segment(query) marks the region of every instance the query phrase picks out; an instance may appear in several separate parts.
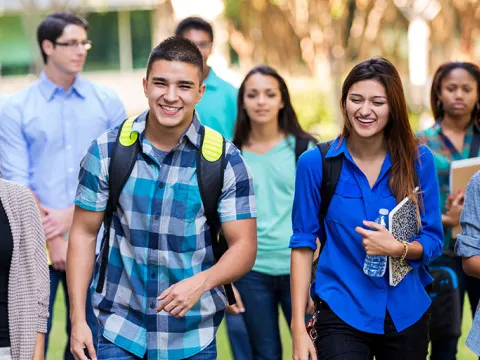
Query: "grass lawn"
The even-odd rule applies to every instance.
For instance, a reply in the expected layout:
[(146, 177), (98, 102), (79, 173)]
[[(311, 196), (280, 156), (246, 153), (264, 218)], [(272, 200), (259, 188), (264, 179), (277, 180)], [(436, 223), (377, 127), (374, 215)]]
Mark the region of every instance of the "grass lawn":
[[(54, 313), (53, 326), (50, 341), (50, 348), (48, 353), (47, 360), (58, 360), (63, 358), (63, 350), (66, 344), (65, 325), (65, 318), (66, 314), (64, 304), (63, 290), (59, 286), (59, 292), (56, 299)], [(471, 320), (469, 316), (464, 316), (462, 328), (462, 336), (459, 342), (459, 350), (457, 356), (457, 360), (477, 360), (476, 356), (464, 345), (466, 337), (471, 326)], [(218, 353), (218, 359), (223, 360), (233, 360), (230, 349), (225, 327), (223, 321), (219, 330), (217, 339)], [(288, 327), (284, 319), (282, 317), (281, 333), (284, 350), (283, 359), (288, 360), (292, 359), (292, 355), (291, 340)], [(464, 314), (470, 314), (470, 310), (465, 305)]]

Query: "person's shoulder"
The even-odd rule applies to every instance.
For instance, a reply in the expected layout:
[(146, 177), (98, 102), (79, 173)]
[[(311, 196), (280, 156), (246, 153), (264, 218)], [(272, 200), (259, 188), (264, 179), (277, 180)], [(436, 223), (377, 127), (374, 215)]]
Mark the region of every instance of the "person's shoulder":
[(39, 80), (37, 80), (26, 87), (20, 90), (18, 90), (4, 97), (1, 106), (0, 110), (7, 112), (13, 109), (17, 109), (20, 110), (24, 109), (27, 104), (32, 100), (31, 97), (40, 94), (38, 90)]
[(474, 193), (478, 196), (480, 196), (480, 171), (477, 171), (473, 176), (470, 181), (468, 185), (468, 187), (473, 189), (473, 193)]
[(14, 195), (16, 199), (25, 199), (30, 200), (30, 199), (34, 202), (33, 194), (31, 192), (25, 185), (20, 184), (4, 179), (0, 179), (0, 186), (4, 188), (8, 194)]
[(437, 134), (436, 129), (435, 131), (435, 126), (434, 126), (421, 130), (417, 131), (415, 134), (416, 136), (422, 144), (428, 144), (428, 143), (432, 138), (436, 138)]
[(111, 88), (82, 77), (78, 79), (81, 81), (83, 87), (88, 88), (89, 92), (94, 93), (102, 102), (121, 101), (116, 91)]

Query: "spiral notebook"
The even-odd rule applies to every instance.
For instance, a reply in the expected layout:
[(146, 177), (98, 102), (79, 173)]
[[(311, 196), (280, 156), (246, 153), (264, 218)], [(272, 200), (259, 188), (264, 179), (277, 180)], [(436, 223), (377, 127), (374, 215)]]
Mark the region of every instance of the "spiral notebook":
[[(411, 198), (407, 197), (398, 204), (389, 214), (389, 230), (397, 240), (410, 242), (419, 233), (421, 226), (417, 217), (417, 210), (415, 202)], [(389, 257), (389, 284), (396, 287), (412, 268), (405, 260), (402, 264), (399, 258), (395, 258)], [(415, 194), (419, 189), (418, 187), (414, 191)]]

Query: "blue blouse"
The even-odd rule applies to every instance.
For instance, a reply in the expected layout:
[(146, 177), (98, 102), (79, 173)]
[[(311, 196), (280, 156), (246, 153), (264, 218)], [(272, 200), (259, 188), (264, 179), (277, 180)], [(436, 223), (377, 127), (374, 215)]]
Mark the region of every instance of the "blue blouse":
[(362, 244), (362, 236), (355, 232), (356, 226), (363, 226), (362, 220), (375, 220), (380, 208), (392, 209), (398, 204), (388, 185), (390, 176), (391, 158), (387, 152), (378, 180), (371, 189), (367, 179), (355, 163), (347, 147), (346, 141), (337, 138), (327, 154), (327, 158), (344, 153), (344, 158), (341, 174), (324, 222), (320, 223), (318, 216), (321, 202), (320, 189), (322, 178), (322, 165), (321, 154), (317, 148), (309, 150), (300, 157), (297, 168), (294, 203), (292, 212), (293, 232), (290, 243), (291, 248), (309, 247), (314, 251), (321, 227), (325, 227), (327, 241), (320, 258), (315, 281), (311, 288), (311, 297), (317, 296), (327, 303), (336, 315), (349, 325), (359, 330), (371, 333), (383, 334), (386, 311), (387, 309), (398, 331), (402, 331), (419, 320), (429, 307), (431, 302), (425, 288), (432, 280), (425, 268), (433, 259), (441, 255), (443, 242), (443, 232), (439, 200), (439, 184), (432, 153), (426, 146), (419, 146), (419, 160), (416, 167), (422, 193), (424, 205), (421, 209), (422, 228), (419, 235), (411, 240), (421, 242), (424, 251), (421, 259), (409, 262), (413, 269), (395, 288), (388, 284), (388, 270), (384, 277), (369, 277), (363, 273), (363, 266), (366, 253)]

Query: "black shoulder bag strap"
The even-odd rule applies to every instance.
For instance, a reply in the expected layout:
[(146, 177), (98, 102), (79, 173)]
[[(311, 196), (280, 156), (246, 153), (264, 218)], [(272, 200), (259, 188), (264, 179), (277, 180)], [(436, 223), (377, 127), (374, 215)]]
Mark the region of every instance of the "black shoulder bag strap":
[[(137, 156), (139, 152), (140, 143), (138, 139), (133, 140), (134, 138), (130, 133), (132, 122), (132, 118), (125, 121), (119, 131), (112, 152), (109, 167), (109, 196), (104, 218), (104, 232), (101, 244), (101, 256), (99, 276), (98, 282), (96, 288), (96, 292), (101, 293), (104, 285), (107, 265), (108, 265), (110, 229), (114, 212), (117, 210), (120, 194), (130, 175), (136, 162)], [(124, 129), (128, 132), (127, 136), (132, 140), (129, 146), (122, 145), (120, 138), (126, 136)], [(123, 128), (127, 124), (128, 129)]]
[[(210, 161), (205, 158), (203, 151), (205, 136), (205, 127), (201, 128), (201, 149), (197, 151), (197, 173), (199, 189), (206, 216), (206, 220), (210, 230), (210, 235), (215, 261), (218, 262), (222, 255), (227, 251), (228, 247), (227, 241), (221, 232), (221, 227), (218, 214), (218, 205), (222, 190), (224, 181), (225, 159), (225, 141), (222, 136), (222, 152), (220, 157), (215, 161)], [(230, 284), (225, 284), (224, 287), (228, 302), (231, 306), (236, 303), (232, 285)]]
[(309, 143), (311, 140), (306, 138), (298, 137), (296, 137), (295, 150), (295, 155), (296, 163), (298, 163), (298, 160), (301, 155), (307, 150)]
[[(343, 159), (343, 155), (330, 158), (326, 158), (326, 155), (331, 146), (333, 141), (319, 143), (317, 146), (321, 154), (322, 160), (322, 182), (320, 190), (321, 198), (321, 207), (319, 215), (320, 221), (323, 221), (326, 215), (332, 198), (335, 192), (335, 189), (339, 179), (342, 168)], [(322, 226), (322, 249), (326, 239), (325, 232), (325, 228)]]
[(470, 147), (469, 158), (479, 157), (480, 141), (480, 134), (479, 125), (474, 124), (473, 127), (473, 135), (472, 142)]

